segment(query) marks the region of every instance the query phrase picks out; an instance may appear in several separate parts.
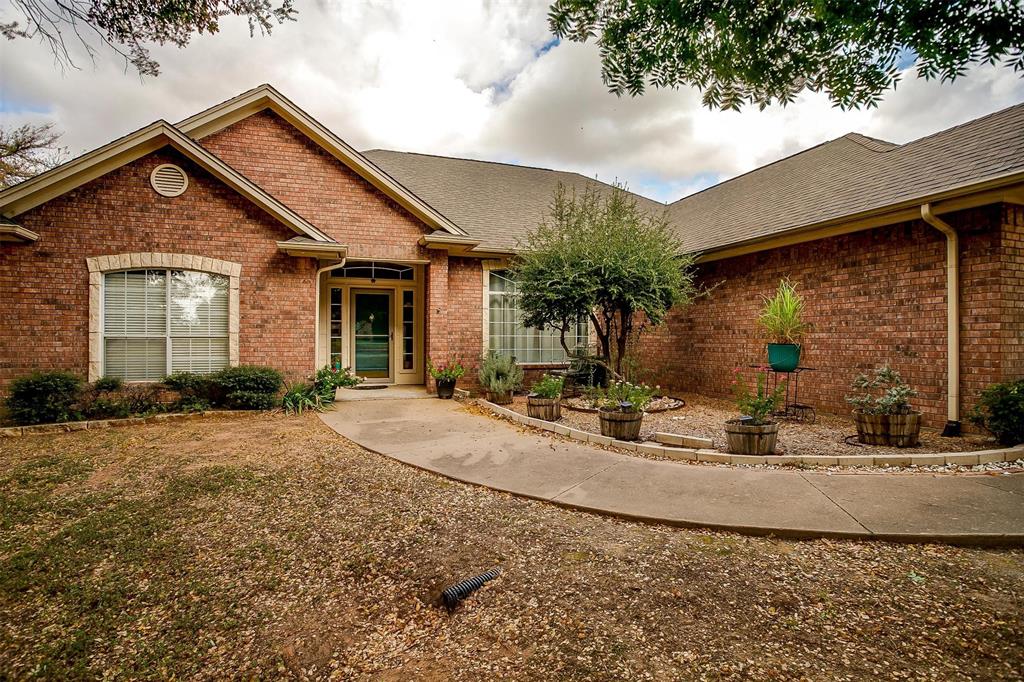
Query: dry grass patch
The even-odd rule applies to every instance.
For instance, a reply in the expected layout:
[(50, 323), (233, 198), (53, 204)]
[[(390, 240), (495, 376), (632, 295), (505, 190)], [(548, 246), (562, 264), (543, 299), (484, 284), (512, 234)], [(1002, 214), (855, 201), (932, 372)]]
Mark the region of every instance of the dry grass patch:
[[(0, 677), (84, 678), (109, 677), (167, 678), (278, 677), (393, 679), (715, 679), (1014, 678), (1024, 668), (1022, 606), (1024, 552), (823, 541), (793, 542), (635, 524), (579, 513), (447, 481), (364, 451), (327, 430), (316, 417), (249, 416), (3, 441), (0, 452)], [(441, 586), (499, 564), (505, 571), (450, 617), (434, 604)]]

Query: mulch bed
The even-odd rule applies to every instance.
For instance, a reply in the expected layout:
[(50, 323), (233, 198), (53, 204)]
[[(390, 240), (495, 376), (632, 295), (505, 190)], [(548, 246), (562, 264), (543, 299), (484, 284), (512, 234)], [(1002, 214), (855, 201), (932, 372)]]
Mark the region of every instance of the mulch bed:
[[(901, 448), (855, 444), (856, 429), (851, 419), (818, 413), (815, 424), (808, 424), (781, 419), (778, 443), (778, 454), (801, 456), (893, 455), (921, 453), (962, 452), (998, 448), (998, 444), (987, 436), (971, 434), (956, 438), (943, 438), (939, 431), (922, 428), (919, 447), (913, 448)], [(723, 423), (737, 416), (735, 408), (731, 402), (690, 393), (682, 393), (677, 396), (685, 402), (685, 406), (678, 409), (644, 415), (641, 438), (652, 441), (655, 431), (712, 438), (715, 450), (727, 452)], [(563, 409), (561, 424), (595, 433), (601, 433), (598, 414)], [(527, 413), (526, 397), (516, 396), (513, 404), (508, 406), (523, 414)]]

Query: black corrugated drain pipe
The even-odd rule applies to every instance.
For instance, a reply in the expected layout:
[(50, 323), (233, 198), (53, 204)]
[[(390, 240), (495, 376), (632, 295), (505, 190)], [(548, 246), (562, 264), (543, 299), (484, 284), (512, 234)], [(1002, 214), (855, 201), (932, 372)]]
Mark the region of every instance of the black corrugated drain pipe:
[(481, 587), (487, 582), (496, 578), (500, 575), (501, 571), (499, 567), (495, 567), (474, 577), (459, 582), (443, 590), (442, 595), (442, 602), (449, 612), (453, 611), (457, 607), (459, 603)]

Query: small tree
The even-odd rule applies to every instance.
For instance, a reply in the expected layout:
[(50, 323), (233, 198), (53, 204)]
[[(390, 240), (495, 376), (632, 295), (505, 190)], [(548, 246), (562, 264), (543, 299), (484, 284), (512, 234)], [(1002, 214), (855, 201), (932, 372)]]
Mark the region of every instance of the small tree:
[(684, 254), (664, 215), (652, 216), (640, 209), (635, 198), (619, 186), (604, 195), (588, 188), (582, 195), (567, 192), (561, 184), (554, 194), (550, 216), (528, 235), (522, 255), (512, 264), (512, 274), (516, 279), (525, 326), (558, 329), (562, 346), (569, 353), (565, 335), (583, 319), (589, 319), (596, 334), (605, 366), (620, 378), (629, 340), (637, 338), (646, 327), (659, 325), (673, 306), (690, 303), (695, 293), (691, 255)]

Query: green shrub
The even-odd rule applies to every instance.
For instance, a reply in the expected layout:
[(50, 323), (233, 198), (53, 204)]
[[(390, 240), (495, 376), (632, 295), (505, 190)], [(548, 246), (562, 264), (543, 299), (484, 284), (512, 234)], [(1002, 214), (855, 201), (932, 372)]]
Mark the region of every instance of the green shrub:
[(628, 411), (639, 412), (645, 410), (652, 400), (654, 395), (654, 389), (644, 384), (637, 384), (624, 381), (620, 382), (611, 382), (606, 389), (598, 389), (588, 392), (592, 400), (596, 400), (596, 406), (611, 410), (623, 410), (625, 405), (629, 405)]
[(165, 377), (162, 382), (167, 387), (177, 391), (183, 396), (208, 396), (212, 383), (210, 375), (206, 375), (189, 372), (176, 372)]
[(561, 377), (545, 374), (531, 388), (532, 394), (540, 398), (551, 399), (559, 398), (562, 393), (564, 380)]
[(906, 384), (899, 373), (886, 364), (875, 370), (875, 378), (870, 378), (865, 374), (860, 374), (853, 380), (851, 387), (859, 392), (846, 397), (846, 401), (865, 414), (882, 415), (908, 414), (912, 411), (909, 399), (917, 395), (916, 391)]
[(246, 365), (226, 368), (212, 375), (211, 380), (228, 400), (231, 394), (240, 392), (266, 394), (276, 396), (283, 384), (283, 378), (280, 372), (270, 367)]
[(972, 411), (969, 418), (972, 423), (990, 432), (1001, 444), (1009, 446), (1024, 443), (1024, 379), (991, 385), (982, 392), (979, 402)]
[(12, 382), (9, 397), (4, 401), (10, 416), (15, 423), (23, 425), (62, 422), (77, 418), (74, 408), (82, 389), (82, 379), (73, 373), (62, 371), (36, 372)]
[(227, 394), (225, 398), (225, 406), (231, 409), (244, 410), (267, 410), (272, 409), (277, 406), (278, 401), (276, 392), (270, 393), (255, 391), (238, 390)]
[(118, 377), (111, 377), (109, 376), (98, 379), (93, 383), (92, 387), (94, 391), (103, 392), (112, 392), (121, 389), (123, 385), (123, 380)]
[(174, 411), (187, 413), (194, 412), (203, 412), (209, 410), (212, 406), (209, 400), (205, 398), (196, 396), (182, 396), (173, 406)]
[(281, 404), (286, 413), (301, 415), (304, 410), (322, 411), (325, 400), (314, 384), (299, 383), (288, 386), (282, 399)]
[(498, 354), (491, 350), (482, 360), (479, 371), (479, 380), (482, 387), (487, 391), (494, 393), (511, 393), (521, 386), (523, 379), (523, 369), (517, 365), (514, 357)]
[(316, 371), (313, 378), (313, 387), (324, 402), (333, 402), (336, 389), (346, 387), (352, 387), (360, 384), (361, 378), (352, 374), (350, 368), (335, 369), (328, 365)]

